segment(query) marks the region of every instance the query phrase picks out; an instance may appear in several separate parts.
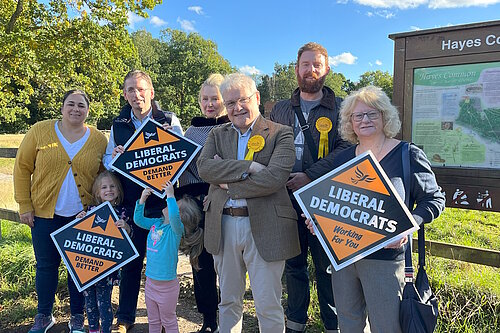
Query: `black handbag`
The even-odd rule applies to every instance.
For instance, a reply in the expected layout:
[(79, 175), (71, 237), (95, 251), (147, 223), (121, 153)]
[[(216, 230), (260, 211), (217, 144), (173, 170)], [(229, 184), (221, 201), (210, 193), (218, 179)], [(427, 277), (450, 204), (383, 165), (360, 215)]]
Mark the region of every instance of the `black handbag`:
[[(424, 224), (422, 223), (418, 232), (418, 272), (414, 283), (413, 278), (414, 271), (412, 263), (411, 243), (411, 235), (408, 236), (409, 241), (405, 254), (405, 285), (401, 302), (399, 315), (401, 328), (403, 333), (433, 333), (436, 326), (438, 314), (438, 302), (430, 287), (428, 277), (425, 268), (425, 237)], [(403, 170), (405, 187), (405, 191), (408, 192), (409, 188), (409, 144), (406, 143), (403, 149)], [(408, 206), (409, 200), (409, 194), (405, 194), (405, 202)]]

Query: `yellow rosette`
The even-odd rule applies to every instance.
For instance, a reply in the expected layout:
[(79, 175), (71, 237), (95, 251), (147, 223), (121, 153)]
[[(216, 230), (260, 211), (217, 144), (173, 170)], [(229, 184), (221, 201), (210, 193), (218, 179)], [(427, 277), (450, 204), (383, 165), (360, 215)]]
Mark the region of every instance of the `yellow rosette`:
[(245, 157), (245, 160), (253, 160), (254, 153), (262, 150), (265, 144), (265, 142), (264, 138), (260, 135), (255, 135), (250, 138), (247, 145), (248, 151)]
[(327, 155), (328, 155), (329, 151), (328, 136), (329, 131), (332, 129), (332, 123), (330, 119), (326, 117), (320, 117), (316, 122), (316, 127), (317, 129), (320, 133), (320, 137), (318, 153), (318, 159), (322, 158)]

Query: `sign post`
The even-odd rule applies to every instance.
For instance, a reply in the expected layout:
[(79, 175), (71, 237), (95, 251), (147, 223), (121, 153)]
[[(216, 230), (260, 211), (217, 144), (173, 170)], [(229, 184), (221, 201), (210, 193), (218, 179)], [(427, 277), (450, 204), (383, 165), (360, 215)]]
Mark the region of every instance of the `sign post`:
[(335, 270), (339, 270), (359, 260), (393, 242), (417, 230), (418, 226), (407, 208), (378, 162), (369, 150), (337, 168), (296, 191), (294, 195), (306, 216), (314, 222), (314, 229)]

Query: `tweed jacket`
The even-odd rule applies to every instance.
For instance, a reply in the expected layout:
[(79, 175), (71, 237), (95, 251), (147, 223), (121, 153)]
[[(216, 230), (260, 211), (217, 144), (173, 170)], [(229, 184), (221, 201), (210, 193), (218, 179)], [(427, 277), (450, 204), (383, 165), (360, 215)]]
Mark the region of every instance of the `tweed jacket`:
[[(260, 115), (253, 127), (251, 136), (260, 135), (265, 139), (265, 144), (262, 150), (254, 154), (253, 161), (263, 164), (266, 168), (257, 173), (248, 175), (248, 170), (252, 161), (242, 160), (237, 160), (237, 154), (238, 132), (228, 123), (213, 129), (210, 133), (198, 160), (197, 165), (199, 174), (204, 181), (210, 184), (209, 193), (204, 205), (205, 216), (204, 244), (208, 252), (215, 255), (219, 253), (221, 246), (221, 221), (223, 207), (228, 199), (246, 199), (247, 203), (252, 234), (259, 253), (263, 259), (269, 262), (283, 260), (294, 257), (300, 253), (297, 226), (297, 215), (292, 205), (285, 186), (295, 160), (295, 152), (291, 128), (265, 119)], [(228, 190), (221, 189), (218, 184), (228, 184)], [(223, 159), (213, 159), (216, 154)]]

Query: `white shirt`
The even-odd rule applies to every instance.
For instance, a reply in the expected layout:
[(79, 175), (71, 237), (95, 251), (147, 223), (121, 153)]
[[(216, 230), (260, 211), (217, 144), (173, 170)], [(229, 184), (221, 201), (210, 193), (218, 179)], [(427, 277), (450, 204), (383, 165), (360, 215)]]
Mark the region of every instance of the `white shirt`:
[[(253, 127), (257, 119), (256, 118), (247, 131), (243, 135), (240, 130), (233, 125), (230, 126), (238, 133), (238, 139), (237, 160), (244, 160), (247, 147), (249, 139), (250, 139)], [(225, 204), (223, 208), (234, 207), (246, 207), (247, 203), (246, 199), (233, 199), (229, 198)]]
[[(66, 217), (75, 215), (84, 209), (82, 204), (71, 166), (70, 167), (59, 192), (55, 208), (55, 214)], [(90, 135), (90, 131), (87, 127), (85, 134), (78, 140), (73, 143), (68, 142), (61, 132), (58, 127), (58, 121), (55, 124), (55, 130), (59, 140), (71, 160), (72, 160), (86, 142)]]

